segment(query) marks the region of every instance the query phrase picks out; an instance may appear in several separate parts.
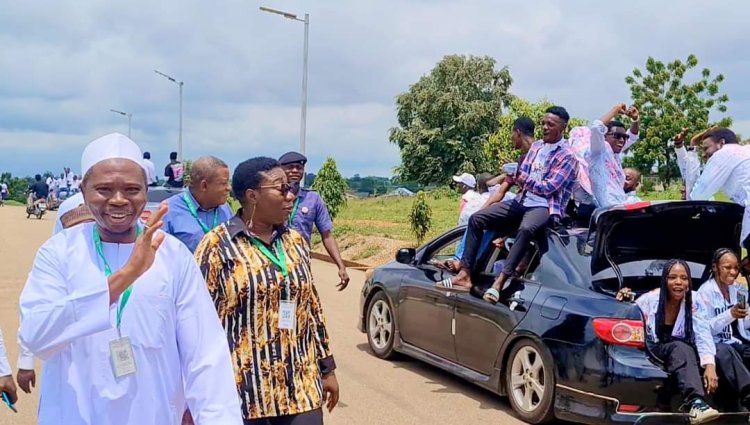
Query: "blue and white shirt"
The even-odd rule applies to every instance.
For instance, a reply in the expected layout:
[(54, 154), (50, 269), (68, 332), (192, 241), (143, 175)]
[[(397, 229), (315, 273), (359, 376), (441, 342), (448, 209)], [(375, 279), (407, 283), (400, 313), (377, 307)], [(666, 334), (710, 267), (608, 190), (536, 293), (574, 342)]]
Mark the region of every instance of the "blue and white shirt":
[[(693, 331), (695, 338), (695, 345), (699, 355), (700, 365), (703, 366), (710, 364), (715, 364), (715, 357), (716, 351), (715, 346), (704, 308), (702, 303), (697, 302), (698, 298), (698, 294), (694, 291), (692, 292), (693, 300), (692, 312), (693, 318)], [(659, 301), (660, 289), (657, 288), (639, 297), (636, 302), (645, 317), (646, 329), (646, 335), (649, 342), (656, 343), (660, 343), (656, 331), (656, 314), (658, 309)], [(684, 299), (681, 304), (679, 313), (675, 321), (672, 336), (681, 339), (685, 337), (685, 304)]]
[(743, 338), (749, 339), (747, 330), (750, 325), (750, 321), (746, 319), (736, 319), (732, 317), (730, 310), (737, 302), (739, 292), (743, 292), (747, 296), (747, 291), (736, 282), (732, 285), (728, 287), (729, 291), (729, 301), (726, 300), (720, 290), (718, 284), (714, 279), (710, 279), (702, 285), (697, 292), (698, 296), (697, 300), (703, 305), (713, 337), (714, 343), (723, 343), (732, 344), (742, 342), (734, 337), (732, 326), (733, 321), (738, 320), (738, 328), (740, 333)]

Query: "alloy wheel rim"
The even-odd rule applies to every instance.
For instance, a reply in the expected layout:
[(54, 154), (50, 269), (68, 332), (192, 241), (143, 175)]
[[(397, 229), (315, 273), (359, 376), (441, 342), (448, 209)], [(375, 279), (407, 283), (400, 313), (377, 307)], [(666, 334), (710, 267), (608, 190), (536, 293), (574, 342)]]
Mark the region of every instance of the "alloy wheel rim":
[(545, 391), (544, 372), (544, 366), (542, 358), (540, 354), (537, 350), (530, 346), (525, 346), (518, 351), (515, 356), (512, 363), (510, 376), (511, 382), (511, 395), (514, 399), (516, 405), (524, 411), (530, 413), (536, 410), (541, 403)]
[(382, 300), (378, 300), (371, 308), (368, 327), (369, 331), (370, 339), (374, 347), (380, 350), (384, 349), (389, 343), (393, 333), (393, 322), (391, 312), (387, 303)]

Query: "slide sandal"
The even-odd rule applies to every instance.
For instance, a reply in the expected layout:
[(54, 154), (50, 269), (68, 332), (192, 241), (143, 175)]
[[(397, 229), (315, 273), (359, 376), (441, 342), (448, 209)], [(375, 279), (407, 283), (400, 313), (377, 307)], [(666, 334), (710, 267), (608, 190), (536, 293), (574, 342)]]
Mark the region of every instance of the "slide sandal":
[(492, 304), (496, 304), (499, 300), (500, 295), (498, 290), (492, 287), (485, 291), (483, 298), (486, 301)]
[(460, 286), (454, 286), (451, 277), (443, 280), (436, 283), (435, 288), (447, 290), (455, 292), (464, 292), (468, 293), (471, 289)]

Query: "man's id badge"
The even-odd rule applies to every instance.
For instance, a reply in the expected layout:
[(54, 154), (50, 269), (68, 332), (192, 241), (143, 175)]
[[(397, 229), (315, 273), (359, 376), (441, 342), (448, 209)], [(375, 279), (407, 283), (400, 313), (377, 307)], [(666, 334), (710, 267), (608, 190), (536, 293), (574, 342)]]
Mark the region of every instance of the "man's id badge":
[(285, 301), (280, 301), (279, 320), (279, 329), (293, 330), (295, 326), (296, 320), (296, 314), (295, 303), (290, 301)]
[(129, 337), (122, 337), (110, 341), (110, 347), (111, 363), (114, 375), (117, 378), (125, 377), (136, 372), (136, 366), (133, 351)]

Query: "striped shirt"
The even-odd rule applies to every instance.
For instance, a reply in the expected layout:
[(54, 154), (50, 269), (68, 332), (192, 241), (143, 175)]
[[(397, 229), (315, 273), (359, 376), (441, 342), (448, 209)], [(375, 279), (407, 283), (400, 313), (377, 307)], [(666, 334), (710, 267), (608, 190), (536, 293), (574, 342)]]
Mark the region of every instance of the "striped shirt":
[(275, 232), (272, 245), (265, 245), (271, 252), (279, 238), (285, 253), (291, 301), (295, 303), (296, 325), (293, 330), (279, 330), (279, 311), (284, 279), (280, 268), (267, 258), (253, 242), (243, 223), (240, 210), (235, 217), (209, 232), (200, 243), (195, 254), (221, 321), (226, 331), (238, 390), (242, 403), (243, 418), (248, 419), (293, 415), (319, 409), (322, 404), (322, 376), (335, 369), (321, 305), (311, 274), (309, 245), (298, 232), (282, 226)]
[(571, 148), (562, 142), (553, 149), (545, 159), (541, 179), (532, 178), (532, 164), (544, 145), (544, 141), (538, 140), (532, 144), (523, 161), (519, 166), (516, 178), (516, 183), (520, 188), (516, 199), (521, 203), (528, 192), (548, 200), (549, 214), (562, 217), (573, 190), (576, 181), (578, 166), (578, 162)]

